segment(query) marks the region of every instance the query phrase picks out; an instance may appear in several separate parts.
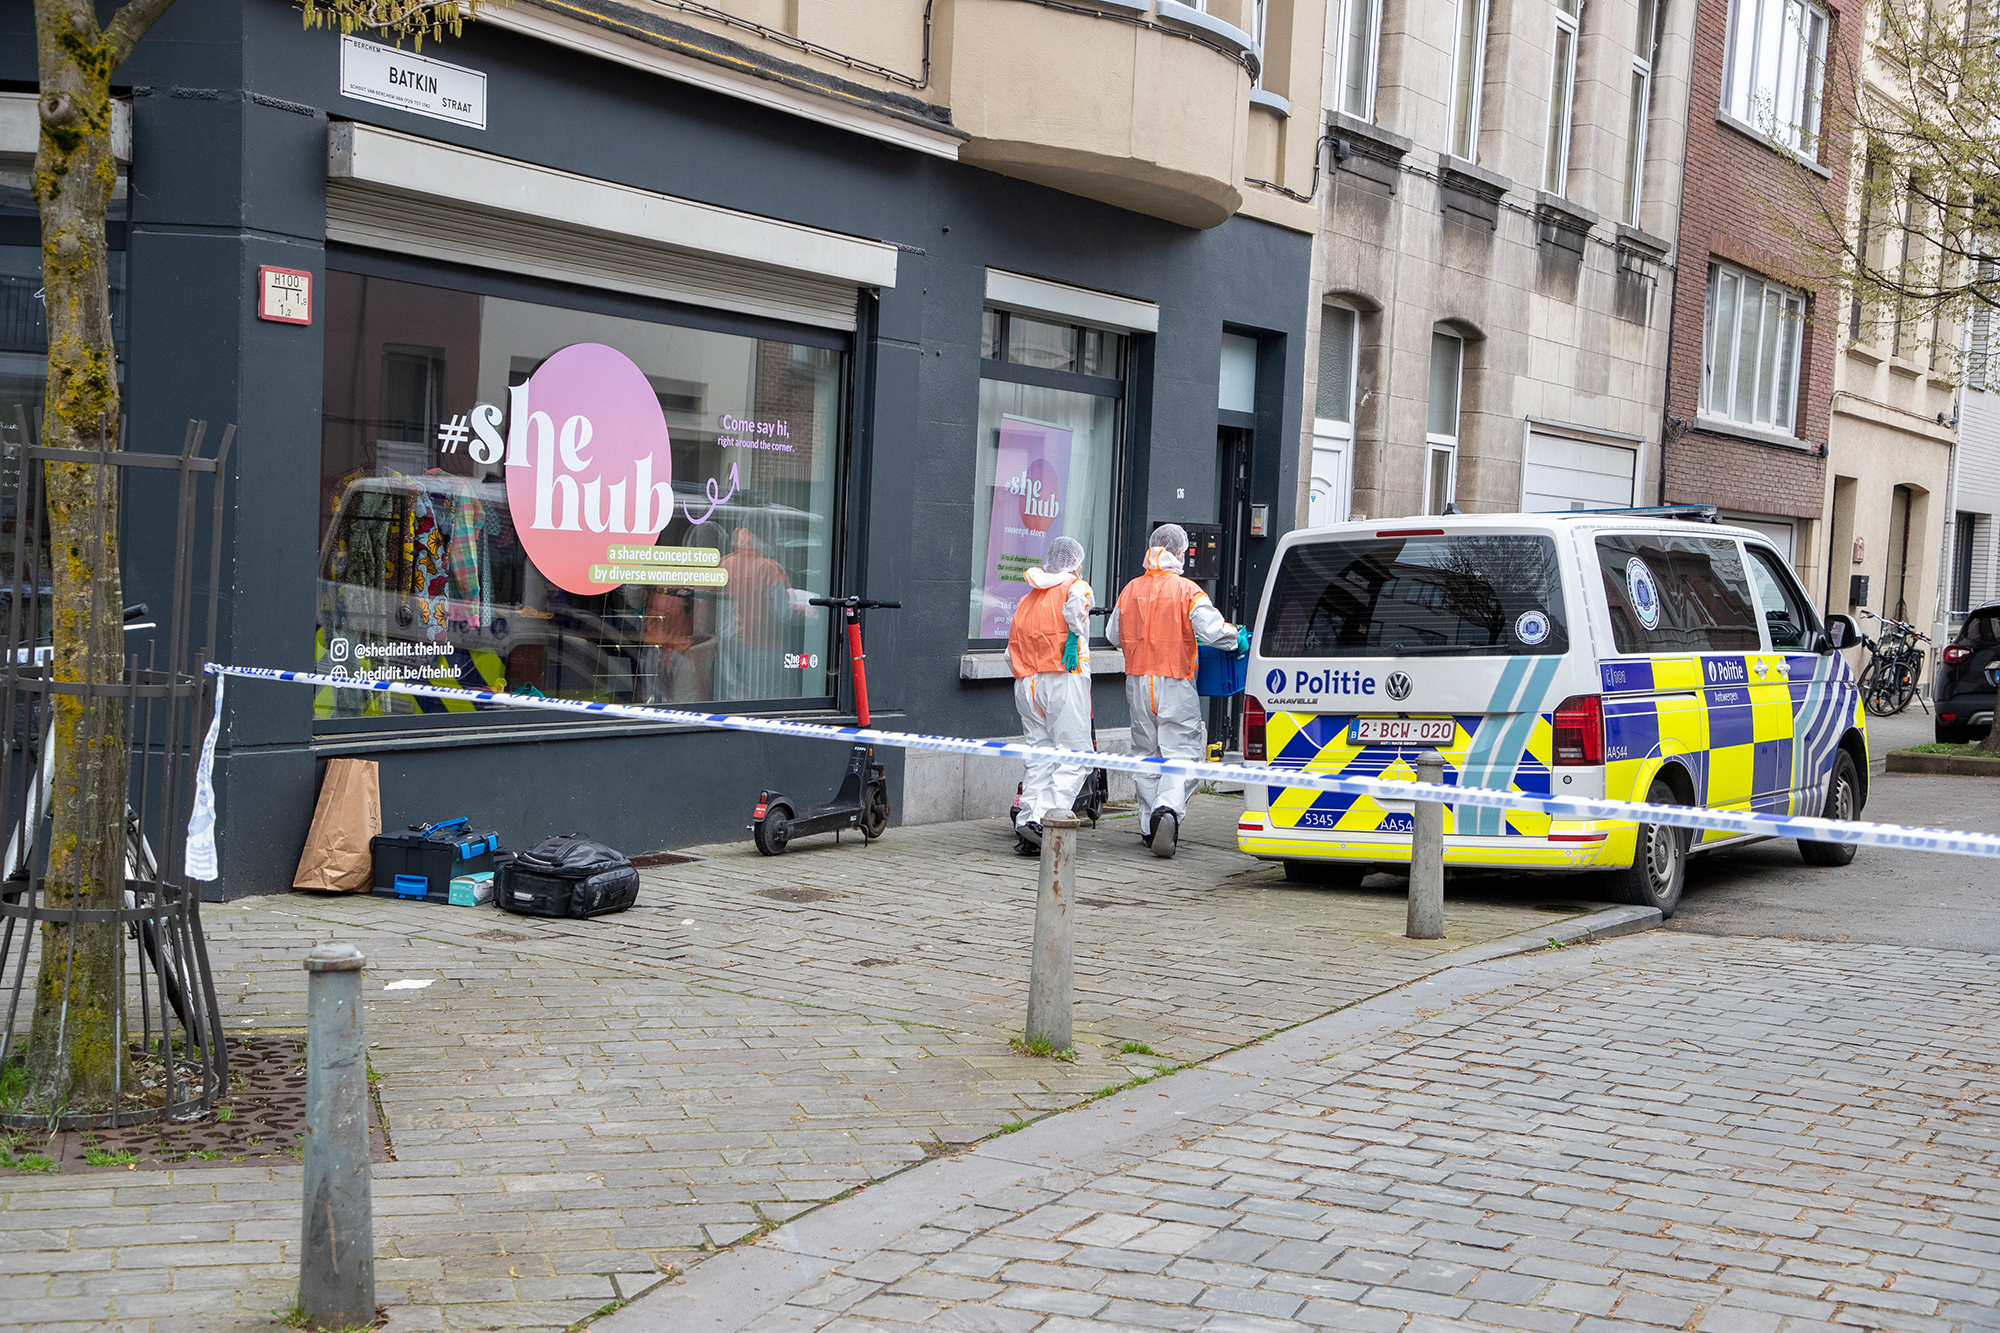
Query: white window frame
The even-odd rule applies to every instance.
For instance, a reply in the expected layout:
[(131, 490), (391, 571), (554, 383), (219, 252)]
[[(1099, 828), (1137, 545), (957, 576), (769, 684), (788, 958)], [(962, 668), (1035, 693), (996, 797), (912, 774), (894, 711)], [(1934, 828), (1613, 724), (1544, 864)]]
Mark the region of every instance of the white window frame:
[[(1364, 121), (1373, 121), (1378, 86), (1381, 0), (1336, 0), (1331, 12), (1336, 24), (1333, 46), (1333, 77), (1330, 87), (1335, 110)], [(1354, 36), (1357, 18), (1361, 23), (1364, 71), (1359, 83), (1359, 106), (1350, 105), (1348, 99), (1349, 86), (1353, 76)]]
[[(1733, 0), (1730, 12), (1721, 109), (1724, 115), (1757, 135), (1806, 160), (1817, 163), (1824, 94), (1825, 56), (1830, 21), (1826, 9), (1810, 0)], [(1759, 104), (1760, 91), (1769, 97), (1769, 105)], [(1781, 98), (1786, 104), (1781, 113), (1778, 103)]]
[[(1449, 434), (1427, 430), (1423, 469), (1423, 513), (1428, 516), (1439, 513), (1456, 498), (1456, 466), (1462, 433), (1465, 343), (1464, 337), (1443, 327), (1433, 329), (1433, 357), (1438, 337), (1448, 338), (1457, 345), (1455, 380), (1453, 399), (1452, 430)], [(1435, 458), (1440, 452), (1448, 456), (1447, 481), (1447, 494), (1441, 497), (1434, 496), (1432, 482)], [(1430, 403), (1427, 391), (1426, 413), (1428, 425)]]
[[(1543, 188), (1546, 193), (1565, 198), (1574, 115), (1575, 83), (1580, 39), (1579, 0), (1555, 0), (1551, 48), (1550, 111), (1544, 159)], [(1567, 55), (1563, 53), (1565, 35), (1567, 39)]]
[[(1806, 332), (1804, 293), (1729, 264), (1716, 261), (1710, 263), (1704, 318), (1703, 360), (1700, 381), (1699, 414), (1712, 419), (1789, 436), (1796, 435), (1801, 355)], [(1756, 336), (1761, 347), (1766, 341), (1766, 326), (1774, 343), (1772, 361), (1767, 367), (1760, 349), (1756, 357), (1749, 419), (1737, 415), (1744, 297), (1753, 294), (1760, 310)], [(1732, 284), (1730, 329), (1718, 329), (1718, 296), (1727, 284)], [(1789, 381), (1789, 398), (1779, 419), (1778, 388)], [(1769, 419), (1758, 420), (1758, 411), (1768, 404)], [(1771, 325), (1773, 298), (1778, 306), (1776, 325)], [(1795, 321), (1789, 337), (1783, 323), (1787, 318)]]
[(1315, 416), (1313, 423), (1315, 470), (1309, 474), (1308, 489), (1310, 498), (1311, 479), (1316, 473), (1317, 454), (1323, 449), (1337, 452), (1339, 463), (1333, 480), (1335, 522), (1346, 521), (1351, 511), (1351, 478), (1354, 443), (1354, 418), (1358, 412), (1358, 379), (1360, 310), (1343, 302), (1327, 301), (1322, 308), (1321, 339), (1325, 337), (1325, 312), (1338, 310), (1352, 320), (1352, 335), (1349, 340), (1347, 418), (1343, 419)]
[(1659, 6), (1668, 0), (1641, 0), (1632, 63), (1631, 105), (1628, 116), (1628, 150), (1625, 209), (1627, 226), (1641, 226), (1647, 144), (1649, 134), (1651, 85), (1653, 81), (1655, 44), (1659, 21)]
[[(1453, 155), (1468, 161), (1477, 161), (1480, 111), (1483, 98), (1483, 64), (1489, 16), (1489, 0), (1458, 0), (1452, 36), (1452, 80), (1448, 89), (1447, 148)], [(1461, 83), (1466, 82), (1464, 64), (1469, 57), (1471, 67), (1469, 83), (1465, 88), (1464, 133), (1459, 133)], [(1468, 53), (1463, 49), (1468, 13), (1476, 26), (1473, 33), (1472, 50)]]

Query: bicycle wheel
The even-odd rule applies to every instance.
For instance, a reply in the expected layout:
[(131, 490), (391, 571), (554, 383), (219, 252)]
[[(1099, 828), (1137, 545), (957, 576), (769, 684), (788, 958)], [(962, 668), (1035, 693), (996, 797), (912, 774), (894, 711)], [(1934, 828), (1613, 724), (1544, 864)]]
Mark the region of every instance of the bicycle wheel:
[(1860, 675), (1857, 686), (1865, 710), (1871, 715), (1884, 716), (1883, 706), (1886, 702), (1880, 690), (1883, 677), (1880, 659), (1871, 659)]
[(1904, 711), (1914, 699), (1918, 689), (1916, 677), (1917, 669), (1914, 663), (1906, 659), (1897, 664), (1895, 669), (1890, 675), (1887, 683), (1888, 711), (1882, 715), (1896, 715)]

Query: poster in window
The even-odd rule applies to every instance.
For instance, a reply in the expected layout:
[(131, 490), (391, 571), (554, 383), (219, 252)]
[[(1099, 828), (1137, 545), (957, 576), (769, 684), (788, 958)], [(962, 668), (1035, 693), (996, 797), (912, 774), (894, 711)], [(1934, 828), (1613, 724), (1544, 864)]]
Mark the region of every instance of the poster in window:
[(987, 541), (980, 632), (981, 638), (1006, 638), (1015, 606), (1027, 590), (1024, 571), (1042, 562), (1053, 539), (1065, 532), (1073, 437), (1068, 429), (1022, 417), (1003, 415), (998, 432), (998, 452)]

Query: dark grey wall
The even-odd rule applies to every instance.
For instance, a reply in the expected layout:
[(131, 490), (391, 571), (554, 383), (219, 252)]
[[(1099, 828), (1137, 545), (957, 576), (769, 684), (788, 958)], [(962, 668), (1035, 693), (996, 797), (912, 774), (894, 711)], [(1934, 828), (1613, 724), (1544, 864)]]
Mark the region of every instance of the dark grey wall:
[[(179, 0), (117, 76), (134, 90), (136, 137), (130, 251), (129, 409), (138, 448), (176, 449), (187, 417), (240, 423), (241, 439), (226, 528), (224, 661), (298, 667), (312, 664), (322, 332), (256, 320), (252, 287), (260, 263), (324, 272), (325, 138), (329, 113), (540, 164), (905, 246), (896, 286), (866, 305), (858, 339), (847, 587), (906, 604), (867, 623), (871, 698), (888, 726), (981, 737), (1018, 731), (1006, 683), (960, 682), (971, 552), (980, 316), (987, 265), (1159, 301), (1160, 334), (1135, 340), (1130, 388), (1121, 569), (1088, 571), (1103, 598), (1135, 572), (1148, 518), (1213, 519), (1219, 341), (1224, 325), (1262, 335), (1255, 491), (1280, 524), (1293, 512), (1310, 237), (1241, 218), (1204, 233), (914, 153), (473, 24), (439, 56), (488, 73), (489, 128), (482, 132), (337, 97), (338, 37), (302, 29), (294, 8), (248, 0)], [(634, 852), (742, 836), (759, 786), (829, 793), (844, 761), (834, 746), (721, 733), (618, 732), (615, 725), (552, 725), (506, 743), (426, 732), (371, 748), (348, 735), (314, 748), (310, 689), (242, 681), (233, 686), (218, 777), (226, 895), (288, 887), (326, 753), (365, 754), (380, 760), (385, 825), (466, 812), (513, 844), (577, 827)], [(0, 84), (32, 88), (32, 27), (28, 0), (0, 0)], [(166, 581), (146, 519), (135, 515), (130, 575), (135, 597)], [(1097, 683), (1099, 722), (1124, 725), (1123, 692), (1116, 677)], [(901, 755), (882, 754), (899, 778)]]

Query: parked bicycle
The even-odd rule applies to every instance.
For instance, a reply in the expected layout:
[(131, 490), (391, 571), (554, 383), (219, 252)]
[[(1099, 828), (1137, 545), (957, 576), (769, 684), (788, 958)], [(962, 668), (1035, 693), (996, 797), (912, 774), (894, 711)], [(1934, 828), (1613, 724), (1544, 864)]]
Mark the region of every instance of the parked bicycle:
[(1864, 634), (1861, 642), (1870, 657), (1860, 676), (1858, 687), (1866, 710), (1872, 715), (1886, 717), (1902, 713), (1912, 700), (1919, 697), (1919, 684), (1926, 655), (1925, 648), (1932, 640), (1909, 623), (1882, 617), (1863, 609), (1860, 614), (1878, 622), (1882, 627), (1880, 640), (1871, 640)]

